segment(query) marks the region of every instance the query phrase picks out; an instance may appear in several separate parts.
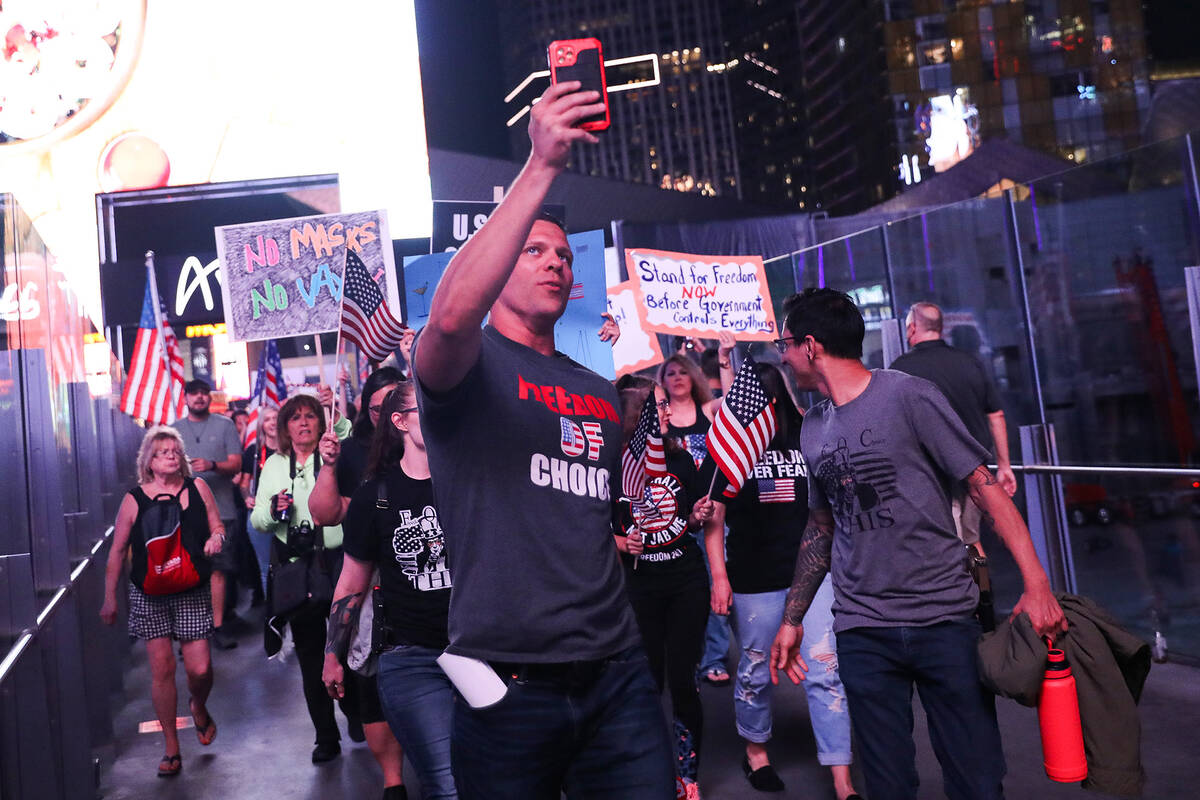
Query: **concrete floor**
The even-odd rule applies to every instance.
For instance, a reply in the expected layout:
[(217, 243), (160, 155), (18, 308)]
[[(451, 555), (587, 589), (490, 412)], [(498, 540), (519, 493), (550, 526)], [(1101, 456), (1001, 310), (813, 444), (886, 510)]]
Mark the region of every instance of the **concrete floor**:
[[(133, 662), (125, 681), (125, 704), (115, 721), (118, 738), (114, 753), (105, 759), (101, 790), (104, 800), (185, 800), (235, 800), (284, 797), (305, 800), (368, 799), (382, 795), (380, 773), (365, 745), (354, 745), (344, 735), (342, 756), (330, 764), (315, 766), (309, 762), (313, 733), (301, 696), (297, 664), (268, 662), (262, 651), (258, 625), (245, 627), (237, 650), (214, 652), (216, 684), (209, 704), (220, 731), (212, 747), (201, 748), (191, 727), (180, 731), (184, 772), (172, 780), (157, 779), (154, 773), (163, 751), (160, 733), (137, 734), (138, 722), (153, 719), (144, 650), (135, 646)], [(1149, 777), (1144, 797), (1156, 800), (1200, 797), (1200, 766), (1194, 751), (1200, 732), (1200, 670), (1167, 663), (1153, 667), (1141, 704), (1143, 761)], [(773, 762), (789, 789), (782, 797), (834, 798), (828, 771), (816, 763), (803, 690), (787, 685), (777, 696)], [(704, 686), (706, 734), (700, 782), (707, 800), (768, 797), (752, 790), (741, 774), (742, 749), (733, 726), (732, 689)], [(1006, 796), (1023, 800), (1089, 797), (1074, 785), (1057, 785), (1044, 777), (1035, 711), (1001, 699), (998, 706), (1008, 768)], [(940, 773), (926, 734), (924, 719), (918, 704), (916, 734), (922, 798), (942, 797)], [(181, 715), (186, 715), (186, 692), (181, 665), (178, 674)], [(413, 800), (420, 796), (416, 777), (406, 766), (406, 779)]]

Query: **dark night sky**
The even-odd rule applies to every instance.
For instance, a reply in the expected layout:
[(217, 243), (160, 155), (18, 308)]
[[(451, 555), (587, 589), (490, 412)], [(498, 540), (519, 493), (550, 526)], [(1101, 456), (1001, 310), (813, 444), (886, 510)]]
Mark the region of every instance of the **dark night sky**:
[(433, 148), (504, 158), (510, 156), (503, 103), (504, 88), (496, 10), (490, 0), (415, 0), (428, 144)]
[(1149, 0), (1145, 4), (1145, 13), (1149, 51), (1156, 62), (1164, 63), (1200, 60), (1200, 42), (1197, 38), (1195, 24), (1197, 9), (1195, 0)]

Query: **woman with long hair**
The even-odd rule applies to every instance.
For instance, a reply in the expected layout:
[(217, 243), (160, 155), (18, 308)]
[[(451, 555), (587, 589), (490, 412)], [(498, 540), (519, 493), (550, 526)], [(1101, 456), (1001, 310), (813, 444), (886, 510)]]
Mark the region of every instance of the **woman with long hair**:
[[(119, 509), (105, 575), (105, 593), (100, 615), (104, 624), (114, 624), (117, 612), (116, 589), (127, 554), (133, 549), (129, 591), (129, 634), (145, 642), (151, 677), (151, 696), (165, 741), (165, 753), (158, 766), (158, 777), (172, 777), (180, 772), (182, 764), (176, 725), (177, 693), (175, 681), (176, 659), (171, 640), (180, 641), (190, 698), (189, 705), (200, 744), (208, 746), (216, 736), (216, 724), (205, 705), (213, 684), (209, 639), (213, 633), (213, 615), (209, 583), (211, 566), (207, 559), (220, 551), (226, 536), (212, 492), (202, 479), (193, 478), (181, 435), (173, 428), (157, 425), (145, 433), (137, 458), (138, 485), (126, 494)], [(182, 551), (175, 563), (191, 562), (195, 583), (189, 588), (169, 593), (154, 585), (148, 545), (158, 539), (158, 545), (177, 530)]]
[(388, 723), (420, 776), (423, 795), (428, 798), (457, 797), (450, 767), (450, 725), (454, 700), (453, 687), (435, 661), (448, 644), (447, 624), (451, 581), (446, 564), (444, 538), (435, 504), (413, 384), (403, 380), (383, 399), (369, 455), (366, 480), (353, 494), (345, 520), (345, 564), (334, 594), (322, 682), (331, 696), (340, 697), (345, 690), (344, 660), (358, 613), (366, 599), (374, 569), (380, 570), (374, 605), (378, 692)]
[[(672, 700), (678, 776), (689, 800), (700, 797), (697, 782), (699, 756), (703, 732), (703, 713), (695, 676), (703, 646), (708, 613), (708, 581), (695, 532), (700, 530), (714, 507), (705, 495), (708, 483), (689, 455), (674, 439), (664, 439), (666, 474), (648, 478), (641, 498), (622, 498), (619, 504), (620, 533), (614, 538), (626, 569), (626, 585), (643, 640), (651, 672), (661, 693), (665, 684)], [(626, 448), (651, 390), (631, 387), (621, 392)], [(660, 386), (653, 389), (660, 416), (660, 433), (665, 433), (671, 417), (670, 403)]]
[[(676, 441), (692, 458), (698, 469), (707, 455), (706, 439), (713, 414), (719, 402), (714, 400), (707, 379), (698, 365), (687, 355), (676, 353), (665, 360), (658, 370), (658, 383), (666, 393), (669, 404), (669, 424), (666, 429), (666, 436)], [(730, 632), (727, 618), (711, 613), (706, 623), (705, 642), (698, 670), (700, 677), (708, 683), (719, 686), (726, 685), (731, 681), (725, 662), (730, 646)], [(707, 567), (707, 551), (702, 547), (702, 557)]]
[[(299, 559), (310, 559), (314, 570), (328, 577), (331, 586), (341, 569), (343, 533), (340, 526), (314, 526), (307, 501), (321, 470), (322, 457), (318, 452), (318, 444), (325, 431), (326, 410), (312, 395), (300, 394), (289, 398), (279, 411), (277, 425), (278, 451), (267, 459), (261, 470), (251, 522), (257, 530), (272, 535), (272, 565), (280, 565)], [(316, 732), (312, 761), (319, 764), (340, 755), (340, 734), (330, 700), (320, 680), (328, 605), (308, 602), (287, 616), (302, 677), (303, 690), (308, 711)], [(353, 729), (358, 725), (356, 698), (349, 698), (340, 704)], [(340, 417), (334, 425), (336, 432), (348, 432), (349, 424)]]
[[(744, 772), (753, 787), (761, 791), (784, 791), (785, 785), (769, 762), (766, 746), (772, 735), (772, 708), (768, 658), (774, 637), (782, 620), (795, 563), (808, 516), (807, 467), (800, 453), (800, 434), (803, 417), (790, 396), (783, 375), (774, 365), (758, 362), (754, 368), (777, 414), (777, 432), (736, 497), (714, 503), (714, 512), (704, 531), (713, 577), (711, 605), (715, 614), (732, 614), (741, 657), (736, 673), (734, 704), (738, 732), (745, 742)], [(838, 800), (855, 797), (850, 775), (851, 754), (849, 713), (838, 673), (832, 609), (832, 579), (827, 575), (804, 619), (802, 653), (810, 668), (804, 685), (820, 763), (830, 767)], [(720, 497), (725, 477), (718, 476), (713, 496)]]

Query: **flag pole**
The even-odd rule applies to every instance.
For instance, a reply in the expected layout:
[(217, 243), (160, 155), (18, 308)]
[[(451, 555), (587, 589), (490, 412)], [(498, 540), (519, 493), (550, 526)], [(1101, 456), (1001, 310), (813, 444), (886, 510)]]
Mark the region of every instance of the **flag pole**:
[(168, 354), (165, 336), (162, 335), (163, 320), (160, 305), (160, 297), (158, 291), (154, 266), (154, 251), (148, 250), (145, 254), (145, 264), (148, 275), (148, 280), (152, 296), (152, 306), (158, 339), (160, 344), (160, 352), (168, 377), (168, 386), (171, 382), (171, 366)]
[[(341, 279), (341, 286), (339, 294), (338, 323), (336, 336), (334, 369), (335, 373), (335, 382), (340, 382), (341, 369), (340, 365), (342, 354), (343, 338), (342, 333), (345, 295), (346, 275), (350, 247), (348, 244), (345, 249)], [(333, 404), (336, 404), (337, 393), (335, 389)], [(331, 425), (332, 423), (332, 404), (331, 406)]]

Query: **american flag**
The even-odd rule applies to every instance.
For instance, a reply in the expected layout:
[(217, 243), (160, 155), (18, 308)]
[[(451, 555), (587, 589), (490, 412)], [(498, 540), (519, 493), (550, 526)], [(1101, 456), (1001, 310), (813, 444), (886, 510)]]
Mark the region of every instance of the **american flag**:
[(628, 498), (641, 499), (644, 492), (647, 477), (656, 477), (666, 475), (665, 455), (656, 406), (655, 394), (651, 392), (647, 398), (628, 446), (622, 453), (622, 492)]
[[(120, 410), (132, 416), (153, 424), (167, 424), (183, 416), (186, 408), (183, 390), (184, 382), (184, 365), (173, 330), (167, 323), (159, 298), (153, 297), (149, 281), (146, 287), (142, 312), (130, 367), (120, 401)], [(153, 303), (159, 303), (157, 315)], [(164, 361), (164, 348), (169, 367)]]
[(242, 445), (244, 449), (256, 443), (260, 408), (279, 408), (287, 394), (286, 383), (283, 377), (281, 361), (275, 339), (268, 341), (261, 354), (256, 377), (254, 392), (247, 407), (248, 419)]
[(382, 361), (399, 346), (405, 327), (394, 318), (375, 280), (371, 277), (362, 261), (353, 250), (348, 250), (344, 278), (344, 297), (341, 324), (345, 337), (359, 347), (360, 351), (373, 361)]
[(774, 409), (755, 371), (753, 358), (746, 358), (733, 383), (715, 415), (707, 437), (708, 450), (730, 484), (724, 493), (730, 497), (735, 496), (765, 451), (776, 430), (777, 422)]
[(568, 298), (569, 300), (584, 299), (584, 285), (581, 283), (574, 283)]
[(791, 503), (796, 501), (795, 481), (794, 477), (784, 479), (758, 479), (757, 484), (760, 503)]

